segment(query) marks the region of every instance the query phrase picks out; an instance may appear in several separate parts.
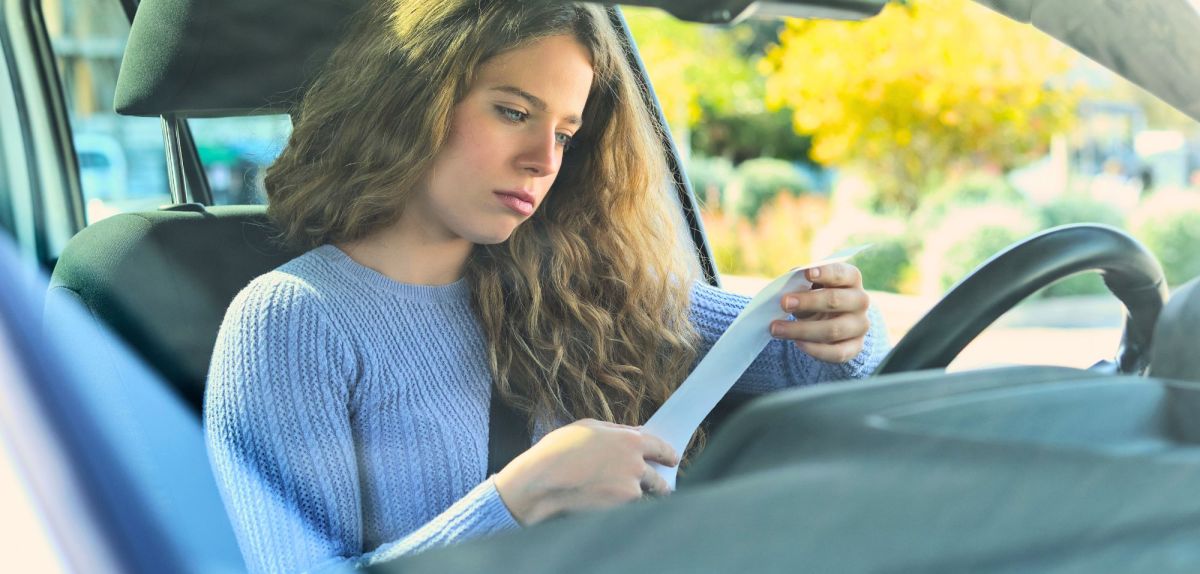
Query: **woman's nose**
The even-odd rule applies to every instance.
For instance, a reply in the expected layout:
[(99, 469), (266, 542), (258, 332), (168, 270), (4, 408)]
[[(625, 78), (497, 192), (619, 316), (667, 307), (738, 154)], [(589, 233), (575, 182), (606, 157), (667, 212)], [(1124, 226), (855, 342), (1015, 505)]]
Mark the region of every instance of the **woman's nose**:
[(556, 174), (561, 161), (561, 149), (556, 143), (557, 135), (553, 132), (546, 134), (537, 134), (529, 139), (519, 158), (519, 166), (525, 171), (535, 176), (544, 176)]

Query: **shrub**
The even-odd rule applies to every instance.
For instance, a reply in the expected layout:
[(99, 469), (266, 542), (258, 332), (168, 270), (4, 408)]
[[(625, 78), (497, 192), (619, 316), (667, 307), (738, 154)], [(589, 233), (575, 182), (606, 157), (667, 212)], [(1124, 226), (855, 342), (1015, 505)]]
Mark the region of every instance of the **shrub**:
[(741, 275), (746, 273), (743, 254), (741, 236), (745, 235), (746, 222), (720, 210), (707, 208), (700, 211), (706, 234), (716, 267), (720, 272), (735, 275)]
[[(1046, 229), (1062, 225), (1080, 223), (1098, 223), (1120, 228), (1125, 226), (1124, 216), (1120, 210), (1114, 206), (1079, 194), (1067, 194), (1044, 205), (1040, 209), (1041, 226)], [(1089, 273), (1064, 279), (1046, 288), (1042, 294), (1047, 297), (1105, 294), (1109, 292), (1099, 274)]]
[(919, 267), (923, 291), (928, 294), (942, 293), (961, 280), (982, 263), (1000, 251), (1034, 232), (1036, 219), (1026, 211), (1018, 207), (1001, 205), (954, 206), (946, 211), (939, 226), (933, 229), (924, 242)]
[(1040, 217), (1042, 228), (1047, 229), (1062, 225), (1080, 223), (1098, 223), (1120, 228), (1125, 227), (1125, 217), (1119, 209), (1111, 204), (1095, 200), (1086, 196), (1074, 194), (1068, 194), (1051, 201), (1040, 208)]
[(793, 197), (784, 193), (762, 208), (758, 222), (753, 225), (741, 217), (719, 210), (704, 209), (701, 213), (716, 265), (720, 272), (733, 275), (747, 275), (773, 277), (803, 263), (807, 263), (814, 231), (822, 226), (828, 218), (828, 200), (820, 196)]
[(693, 156), (686, 163), (685, 169), (697, 199), (702, 207), (706, 206), (715, 209), (723, 208), (726, 186), (734, 179), (734, 169), (732, 164), (728, 159), (717, 157), (707, 157)]
[(784, 191), (795, 197), (808, 190), (805, 178), (790, 162), (771, 158), (757, 158), (742, 163), (736, 169), (738, 196), (736, 207), (738, 213), (750, 220), (756, 219), (761, 208)]
[(871, 243), (872, 247), (856, 256), (852, 263), (861, 270), (865, 289), (892, 292), (905, 292), (912, 271), (912, 262), (915, 246), (906, 232), (906, 224), (901, 220), (863, 214), (847, 212), (833, 220), (818, 233), (813, 242), (813, 258), (822, 257), (850, 246)]
[(931, 229), (941, 224), (944, 217), (951, 211), (961, 206), (994, 205), (1023, 206), (1027, 202), (1019, 191), (1001, 177), (984, 173), (972, 173), (943, 184), (925, 194), (913, 218), (915, 225), (920, 229)]
[(855, 238), (849, 245), (864, 243), (871, 243), (872, 247), (856, 256), (852, 263), (862, 271), (864, 289), (900, 293), (905, 284), (912, 265), (910, 243), (904, 236), (874, 236), (868, 235)]
[(1200, 195), (1195, 192), (1164, 192), (1155, 193), (1135, 211), (1131, 221), (1132, 233), (1143, 242), (1159, 260), (1162, 265), (1169, 285), (1177, 287), (1200, 274)]
[(746, 223), (745, 230), (741, 235), (743, 259), (748, 273), (769, 277), (774, 277), (800, 264), (808, 263), (814, 233), (828, 221), (829, 203), (824, 196), (811, 196), (794, 197), (789, 194), (781, 194), (762, 207), (757, 220), (752, 226)]

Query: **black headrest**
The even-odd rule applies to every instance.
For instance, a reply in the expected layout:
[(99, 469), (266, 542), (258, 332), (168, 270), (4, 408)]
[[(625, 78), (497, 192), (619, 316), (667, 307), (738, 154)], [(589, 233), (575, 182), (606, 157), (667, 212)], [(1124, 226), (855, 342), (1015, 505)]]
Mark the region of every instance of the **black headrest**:
[(227, 206), (196, 212), (164, 211), (120, 214), (87, 226), (67, 244), (53, 272), (51, 287), (78, 299), (97, 318), (122, 337), (199, 412), (209, 362), (223, 314), (235, 295), (253, 279), (299, 254), (276, 246), (273, 232), (262, 206)]
[(328, 57), (352, 13), (365, 4), (363, 0), (144, 0), (138, 6), (120, 70), (115, 95), (116, 112), (127, 115), (155, 116), (172, 113), (195, 117), (283, 113)]

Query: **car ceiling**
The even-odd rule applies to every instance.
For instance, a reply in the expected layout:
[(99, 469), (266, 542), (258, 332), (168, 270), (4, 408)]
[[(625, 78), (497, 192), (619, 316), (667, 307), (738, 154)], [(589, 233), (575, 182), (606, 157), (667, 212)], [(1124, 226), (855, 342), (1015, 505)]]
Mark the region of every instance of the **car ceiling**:
[(1134, 83), (1195, 119), (1200, 120), (1200, 15), (1195, 0), (975, 0), (1018, 21), (1029, 23)]

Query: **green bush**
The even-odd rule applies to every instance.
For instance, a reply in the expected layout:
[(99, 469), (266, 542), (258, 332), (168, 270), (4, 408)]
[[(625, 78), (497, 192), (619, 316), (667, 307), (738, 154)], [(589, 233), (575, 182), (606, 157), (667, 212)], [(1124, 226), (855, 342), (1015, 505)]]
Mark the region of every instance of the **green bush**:
[(1200, 193), (1182, 192), (1158, 192), (1136, 210), (1132, 218), (1133, 234), (1144, 243), (1158, 259), (1162, 265), (1169, 285), (1177, 287), (1200, 274)]
[(862, 272), (865, 289), (898, 293), (906, 292), (913, 267), (913, 255), (916, 250), (911, 237), (907, 233), (907, 226), (904, 220), (860, 213), (846, 212), (827, 223), (813, 238), (812, 254), (814, 258), (820, 258), (850, 246), (871, 243), (871, 248), (857, 255), (852, 262)]
[[(1120, 210), (1113, 205), (1095, 200), (1082, 195), (1068, 194), (1043, 205), (1040, 210), (1041, 224), (1044, 229), (1075, 223), (1098, 223), (1120, 228), (1125, 226), (1124, 216)], [(1101, 277), (1094, 272), (1067, 278), (1052, 285), (1043, 290), (1043, 296), (1052, 297), (1105, 294), (1109, 292)]]
[(1002, 177), (984, 173), (973, 173), (943, 184), (924, 194), (919, 207), (914, 215), (913, 221), (920, 228), (929, 229), (940, 225), (947, 213), (961, 206), (996, 205), (1022, 206), (1027, 202), (1022, 195)]
[(690, 181), (694, 192), (701, 206), (705, 206), (712, 199), (716, 199), (717, 205), (707, 207), (721, 207), (725, 196), (725, 188), (734, 179), (734, 168), (731, 162), (727, 159), (719, 157), (711, 157), (693, 156), (686, 163), (685, 170)]
[(909, 241), (903, 236), (864, 235), (866, 236), (855, 236), (847, 245), (870, 243), (872, 247), (856, 256), (852, 262), (862, 272), (864, 289), (900, 293), (912, 265), (911, 251)]
[(1041, 223), (1044, 230), (1062, 225), (1080, 223), (1098, 223), (1120, 228), (1125, 228), (1125, 217), (1119, 209), (1111, 204), (1095, 200), (1085, 196), (1068, 194), (1043, 205), (1040, 209)]
[(929, 294), (942, 293), (965, 277), (980, 264), (1014, 243), (1028, 236), (1035, 231), (1035, 217), (1023, 209), (1004, 205), (976, 205), (972, 206), (958, 206), (947, 210), (940, 225), (925, 238), (919, 269), (921, 274), (923, 291)]
[(755, 219), (762, 206), (770, 202), (780, 191), (786, 191), (797, 197), (808, 189), (805, 179), (790, 162), (772, 158), (758, 158), (743, 162), (735, 169), (740, 192), (736, 208), (739, 214), (751, 220)]

